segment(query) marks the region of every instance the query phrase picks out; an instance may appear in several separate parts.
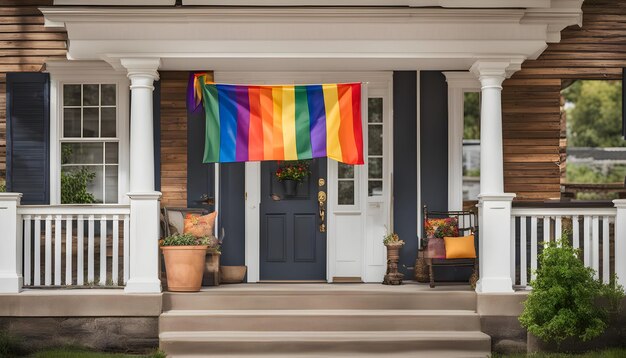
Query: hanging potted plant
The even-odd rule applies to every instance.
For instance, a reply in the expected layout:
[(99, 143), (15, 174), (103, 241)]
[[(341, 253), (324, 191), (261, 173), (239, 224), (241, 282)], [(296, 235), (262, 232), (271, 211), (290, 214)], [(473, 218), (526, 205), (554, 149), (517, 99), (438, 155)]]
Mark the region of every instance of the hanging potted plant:
[(308, 162), (302, 161), (293, 161), (291, 162), (284, 162), (280, 164), (275, 173), (276, 179), (283, 184), (284, 190), (286, 196), (294, 196), (297, 192), (297, 185), (309, 176), (310, 171)]
[(398, 265), (400, 254), (399, 255), (400, 250), (405, 243), (403, 240), (400, 240), (398, 235), (394, 232), (389, 232), (384, 236), (383, 243), (387, 249), (387, 270), (384, 279), (383, 284), (390, 285), (398, 285), (402, 284), (402, 280), (404, 276), (402, 273), (398, 272)]
[(161, 248), (163, 252), (166, 269), (168, 291), (194, 292), (199, 291), (201, 287), (205, 265), (205, 257), (210, 243), (208, 238), (204, 237), (196, 237), (189, 233), (170, 235), (161, 241)]

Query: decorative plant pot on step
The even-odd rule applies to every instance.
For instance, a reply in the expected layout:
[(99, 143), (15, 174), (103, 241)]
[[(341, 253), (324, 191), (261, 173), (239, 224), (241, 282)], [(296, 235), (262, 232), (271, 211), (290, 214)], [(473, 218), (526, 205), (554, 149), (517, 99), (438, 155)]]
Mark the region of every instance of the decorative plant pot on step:
[(220, 283), (243, 283), (247, 270), (247, 266), (220, 266)]
[(283, 184), (284, 192), (286, 196), (295, 196), (297, 192), (297, 188), (298, 182), (294, 180), (283, 180), (282, 182)]
[(402, 284), (402, 280), (404, 275), (398, 271), (399, 254), (400, 250), (404, 244), (404, 242), (400, 243), (391, 243), (385, 245), (387, 249), (387, 270), (386, 274), (384, 278), (383, 284), (390, 285), (398, 285)]
[(221, 254), (213, 252), (207, 252), (206, 256), (203, 279), (202, 280), (202, 286), (218, 286), (220, 283), (220, 276), (219, 271), (220, 265), (220, 260)]
[(194, 292), (199, 291), (201, 287), (205, 264), (207, 245), (200, 245), (196, 246), (162, 246), (163, 253), (166, 267), (167, 282), (169, 291), (184, 292)]

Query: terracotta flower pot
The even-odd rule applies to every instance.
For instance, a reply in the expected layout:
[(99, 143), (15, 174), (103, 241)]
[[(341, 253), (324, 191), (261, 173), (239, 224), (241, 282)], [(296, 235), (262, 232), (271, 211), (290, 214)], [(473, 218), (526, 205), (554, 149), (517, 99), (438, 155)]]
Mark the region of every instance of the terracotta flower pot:
[(179, 292), (195, 292), (200, 290), (205, 266), (205, 260), (207, 245), (200, 245), (196, 246), (162, 246), (166, 269), (168, 290)]

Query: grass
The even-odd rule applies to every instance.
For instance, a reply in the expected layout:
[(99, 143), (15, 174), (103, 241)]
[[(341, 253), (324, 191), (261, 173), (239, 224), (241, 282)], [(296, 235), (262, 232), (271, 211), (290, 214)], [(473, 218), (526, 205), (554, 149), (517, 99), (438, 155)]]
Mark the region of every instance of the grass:
[(33, 358), (165, 358), (166, 356), (163, 352), (157, 351), (148, 355), (139, 355), (112, 353), (95, 352), (84, 348), (76, 347), (68, 347), (42, 350), (33, 352), (33, 350), (28, 348), (21, 340), (4, 332), (0, 331), (0, 358), (28, 357)]
[(596, 351), (583, 353), (579, 354), (555, 353), (548, 353), (524, 354), (516, 354), (506, 355), (496, 354), (492, 355), (492, 358), (560, 358), (567, 358), (571, 357), (578, 358), (622, 358), (626, 357), (626, 349), (613, 348), (600, 351)]

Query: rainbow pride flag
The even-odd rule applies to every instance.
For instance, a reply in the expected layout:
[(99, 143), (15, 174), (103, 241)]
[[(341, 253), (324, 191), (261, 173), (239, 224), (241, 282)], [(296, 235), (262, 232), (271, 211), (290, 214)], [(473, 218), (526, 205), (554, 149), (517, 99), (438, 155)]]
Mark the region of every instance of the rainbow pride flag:
[(361, 116), (361, 83), (309, 85), (282, 85), (276, 86), (254, 85), (232, 85), (209, 82), (204, 74), (194, 74), (193, 79), (193, 88), (189, 88), (189, 92), (193, 92), (194, 99), (191, 110), (203, 103), (206, 119), (204, 163), (257, 161), (268, 160), (298, 160), (326, 157), (348, 164), (363, 164), (363, 146)]

